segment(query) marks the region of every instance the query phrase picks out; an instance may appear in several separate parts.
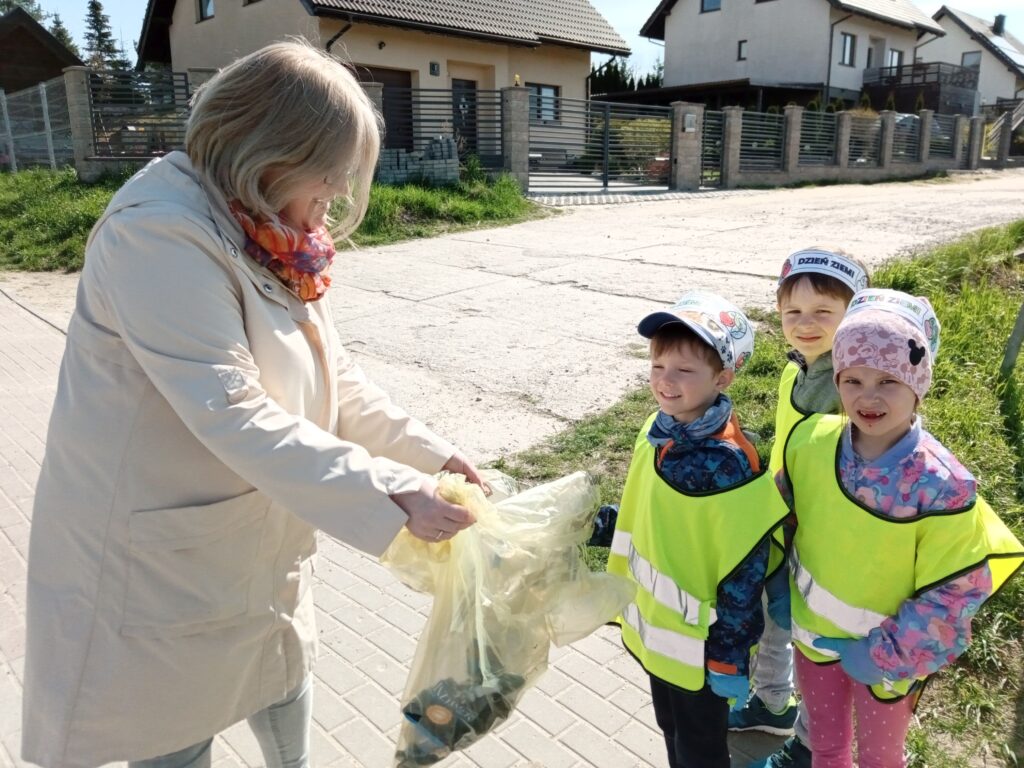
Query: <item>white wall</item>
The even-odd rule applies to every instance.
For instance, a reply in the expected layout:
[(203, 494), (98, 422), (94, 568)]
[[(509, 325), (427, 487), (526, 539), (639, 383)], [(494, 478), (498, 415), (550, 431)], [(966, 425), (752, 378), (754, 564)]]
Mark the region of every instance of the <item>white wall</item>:
[(994, 104), (998, 98), (1013, 98), (1016, 90), (1024, 85), (1008, 67), (968, 34), (959, 24), (945, 15), (939, 23), (947, 33), (945, 37), (935, 38), (929, 36), (923, 39), (918, 49), (918, 56), (925, 62), (942, 62), (960, 65), (963, 52), (982, 51), (978, 90), (982, 104)]
[[(767, 83), (792, 83), (823, 82), (825, 76), (828, 4), (822, 0), (784, 0), (756, 3), (751, 0), (722, 0), (722, 10), (700, 13), (701, 0), (679, 0), (665, 19), (665, 86), (685, 85), (748, 78)], [(747, 61), (737, 61), (737, 43), (744, 38), (747, 42)]]
[[(916, 31), (882, 23), (860, 16), (845, 17), (850, 14), (832, 9), (829, 24), (835, 23), (832, 49), (831, 88), (841, 88), (859, 92), (863, 85), (863, 71), (868, 67), (868, 53), (873, 38), (878, 42), (871, 64), (872, 68), (888, 66), (890, 50), (899, 50), (903, 52), (903, 64), (913, 64), (917, 35)], [(842, 52), (842, 36), (844, 32), (856, 36), (855, 62), (853, 67), (840, 64)], [(823, 34), (824, 45), (828, 45), (828, 31)]]

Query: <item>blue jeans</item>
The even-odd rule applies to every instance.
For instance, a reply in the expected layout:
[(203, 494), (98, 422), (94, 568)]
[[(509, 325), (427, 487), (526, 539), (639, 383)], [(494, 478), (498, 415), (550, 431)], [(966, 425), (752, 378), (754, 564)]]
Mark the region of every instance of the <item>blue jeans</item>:
[[(248, 722), (261, 748), (268, 768), (308, 768), (311, 719), (312, 711), (312, 675), (310, 675), (285, 699), (258, 712), (248, 718)], [(213, 736), (207, 740), (167, 755), (128, 763), (129, 768), (210, 768)]]

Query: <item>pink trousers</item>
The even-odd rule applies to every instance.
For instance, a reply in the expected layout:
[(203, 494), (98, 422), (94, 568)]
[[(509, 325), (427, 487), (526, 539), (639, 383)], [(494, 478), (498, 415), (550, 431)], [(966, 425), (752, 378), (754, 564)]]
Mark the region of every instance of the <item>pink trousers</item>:
[[(852, 745), (855, 731), (859, 768), (905, 768), (906, 763), (904, 754), (905, 740), (913, 712), (915, 696), (910, 696), (892, 703), (883, 703), (873, 697), (868, 687), (850, 678), (839, 663), (820, 665), (811, 661), (798, 650), (794, 654), (798, 687), (806, 705), (813, 768), (853, 768)], [(856, 713), (856, 730), (853, 724)]]

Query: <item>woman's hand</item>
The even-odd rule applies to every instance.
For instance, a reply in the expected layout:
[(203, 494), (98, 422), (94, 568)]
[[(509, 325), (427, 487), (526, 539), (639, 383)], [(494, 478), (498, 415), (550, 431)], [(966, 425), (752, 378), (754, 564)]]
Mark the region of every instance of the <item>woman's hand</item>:
[(492, 491), (490, 487), (480, 476), (479, 472), (473, 463), (466, 458), (460, 451), (457, 451), (445, 464), (442, 468), (443, 471), (465, 475), (468, 482), (478, 485), (483, 491), (485, 495), (491, 495)]
[(461, 530), (473, 524), (476, 520), (467, 508), (446, 502), (437, 492), (437, 483), (430, 477), (424, 477), (419, 489), (413, 492), (394, 495), (390, 498), (409, 516), (406, 526), (412, 534), (426, 541), (433, 542), (443, 541), (449, 539)]

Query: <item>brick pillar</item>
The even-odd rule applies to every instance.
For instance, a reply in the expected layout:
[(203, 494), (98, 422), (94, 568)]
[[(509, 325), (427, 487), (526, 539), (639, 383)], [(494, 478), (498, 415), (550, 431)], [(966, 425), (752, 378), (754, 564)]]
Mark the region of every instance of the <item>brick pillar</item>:
[(5, 91), (0, 87), (0, 128), (2, 128), (4, 143), (7, 148), (7, 155), (11, 172), (18, 172), (16, 156), (13, 138), (13, 132), (8, 110)]
[(963, 143), (961, 138), (966, 127), (969, 125), (968, 118), (963, 115), (957, 115), (955, 118), (953, 133), (953, 160), (957, 167), (962, 167), (965, 152)]
[(881, 136), (879, 158), (879, 167), (886, 169), (890, 168), (892, 164), (893, 146), (896, 112), (889, 110), (884, 110), (880, 112), (881, 126)]
[(705, 104), (682, 102), (673, 102), (671, 155), (669, 189), (690, 191), (699, 189), (701, 174), (701, 157)]
[(529, 189), (529, 90), (520, 86), (502, 88), (502, 149), (504, 170), (515, 178), (524, 192)]
[(724, 116), (722, 157), (721, 188), (735, 188), (739, 184), (740, 166), (740, 150), (742, 129), (743, 107), (725, 107), (722, 111)]
[(784, 108), (785, 122), (783, 168), (786, 173), (791, 175), (798, 172), (801, 141), (802, 121), (804, 107), (795, 105), (789, 105)]
[(982, 117), (972, 117), (970, 120), (970, 128), (968, 150), (968, 156), (965, 167), (972, 170), (978, 169), (980, 165), (985, 128), (985, 119)]
[(852, 117), (846, 110), (836, 113), (837, 122), (836, 129), (836, 165), (842, 169), (847, 169), (849, 165), (849, 149), (852, 125)]
[(69, 120), (73, 146), (74, 164), (79, 178), (85, 181), (94, 181), (101, 175), (104, 169), (103, 164), (90, 159), (96, 155), (90, 104), (88, 79), (91, 69), (83, 66), (73, 66), (63, 69), (68, 104)]
[(934, 111), (925, 109), (919, 112), (919, 161), (922, 163), (928, 163), (930, 156), (930, 148)]

